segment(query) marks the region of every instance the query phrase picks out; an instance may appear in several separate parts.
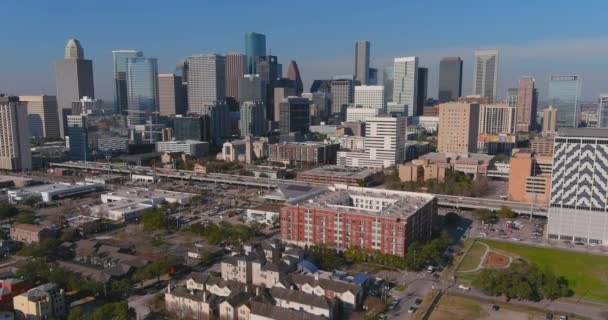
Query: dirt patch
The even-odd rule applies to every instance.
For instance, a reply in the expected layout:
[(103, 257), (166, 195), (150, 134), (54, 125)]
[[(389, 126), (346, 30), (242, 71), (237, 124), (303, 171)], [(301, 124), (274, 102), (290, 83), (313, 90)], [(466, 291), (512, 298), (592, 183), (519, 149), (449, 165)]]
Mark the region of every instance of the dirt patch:
[(503, 268), (508, 266), (509, 261), (509, 257), (503, 254), (494, 251), (490, 251), (486, 256), (485, 261), (484, 259), (483, 265), (484, 267), (495, 268)]

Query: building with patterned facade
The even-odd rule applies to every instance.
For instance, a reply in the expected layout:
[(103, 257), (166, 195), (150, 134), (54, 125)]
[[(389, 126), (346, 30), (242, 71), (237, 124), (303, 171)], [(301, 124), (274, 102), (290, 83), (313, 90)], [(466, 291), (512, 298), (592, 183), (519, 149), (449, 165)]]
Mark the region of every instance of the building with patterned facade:
[(280, 209), (280, 232), (282, 241), (300, 246), (323, 245), (341, 250), (353, 247), (376, 250), (386, 254), (405, 256), (409, 244), (415, 241), (424, 241), (430, 239), (437, 219), (437, 200), (433, 195), (418, 193), (369, 188), (351, 187), (344, 185), (334, 185), (323, 193), (289, 202)]
[(608, 245), (608, 200), (606, 196), (608, 192), (608, 129), (566, 129), (561, 130), (555, 138), (554, 148), (550, 206), (548, 213), (547, 236), (551, 239), (557, 239), (575, 242), (590, 243)]
[(299, 162), (306, 162), (328, 164), (336, 164), (337, 153), (340, 147), (340, 144), (327, 144), (311, 142), (302, 142), (300, 143), (282, 143), (272, 144), (268, 146), (269, 152), (269, 160), (288, 163)]

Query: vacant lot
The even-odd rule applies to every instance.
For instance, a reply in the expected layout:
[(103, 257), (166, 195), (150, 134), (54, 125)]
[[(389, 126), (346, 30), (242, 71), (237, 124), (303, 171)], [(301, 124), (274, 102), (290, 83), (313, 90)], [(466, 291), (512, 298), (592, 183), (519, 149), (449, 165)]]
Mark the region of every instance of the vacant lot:
[(474, 242), (471, 247), (467, 254), (463, 259), (458, 271), (469, 271), (474, 269), (478, 267), (481, 261), (481, 259), (486, 250), (485, 246), (477, 242)]
[(478, 240), (487, 244), (493, 249), (499, 250), (522, 258), (530, 262), (538, 264), (541, 269), (549, 269), (559, 276), (563, 276), (568, 280), (570, 288), (574, 291), (576, 296), (586, 299), (595, 300), (602, 302), (608, 302), (608, 256), (601, 256), (568, 251), (545, 248), (541, 248), (519, 244), (487, 240)]
[(443, 320), (443, 319), (458, 320), (538, 320), (545, 319), (545, 313), (529, 309), (521, 308), (511, 305), (503, 304), (499, 304), (500, 308), (498, 311), (492, 311), (490, 303), (481, 302), (465, 297), (453, 295), (444, 295), (439, 302), (437, 306), (430, 316), (430, 320)]

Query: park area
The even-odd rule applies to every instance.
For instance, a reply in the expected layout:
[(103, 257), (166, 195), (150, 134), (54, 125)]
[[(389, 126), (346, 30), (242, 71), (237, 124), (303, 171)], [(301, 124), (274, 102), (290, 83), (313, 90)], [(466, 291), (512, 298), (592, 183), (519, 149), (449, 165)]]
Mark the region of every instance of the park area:
[(443, 295), (438, 304), (430, 316), (429, 320), (441, 320), (445, 319), (456, 320), (531, 320), (545, 320), (545, 313), (535, 309), (527, 308), (503, 303), (495, 304), (499, 307), (497, 311), (492, 309), (492, 304), (457, 295)]
[(519, 258), (537, 265), (542, 270), (550, 270), (558, 276), (562, 276), (567, 279), (569, 288), (573, 290), (575, 296), (587, 300), (602, 302), (608, 302), (608, 256), (595, 255), (563, 250), (537, 247), (515, 243), (495, 241), (485, 239), (476, 241), (463, 259), (458, 269), (458, 277), (463, 280), (473, 280), (482, 268), (495, 267), (504, 267), (511, 259), (514, 261)]

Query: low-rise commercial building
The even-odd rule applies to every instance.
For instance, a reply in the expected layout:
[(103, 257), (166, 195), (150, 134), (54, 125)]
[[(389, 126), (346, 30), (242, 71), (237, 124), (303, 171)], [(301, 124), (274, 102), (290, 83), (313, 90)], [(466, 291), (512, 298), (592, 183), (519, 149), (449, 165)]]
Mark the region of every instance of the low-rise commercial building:
[(7, 191), (9, 202), (15, 203), (29, 199), (36, 199), (44, 202), (48, 202), (85, 194), (98, 191), (103, 190), (103, 184), (80, 182), (74, 184), (64, 183), (48, 184), (29, 187), (21, 189), (11, 190)]
[(42, 319), (62, 318), (67, 314), (64, 295), (64, 290), (59, 288), (56, 284), (51, 283), (47, 283), (31, 289), (13, 298), (13, 304), (17, 319), (23, 319), (32, 320), (37, 319), (44, 320)]
[(399, 166), (399, 177), (402, 182), (419, 182), (433, 179), (442, 182), (445, 180), (446, 173), (450, 168), (449, 164), (445, 163), (432, 163), (428, 160), (424, 159), (417, 159), (409, 163)]
[(33, 244), (37, 244), (44, 240), (52, 237), (55, 235), (53, 231), (47, 228), (38, 225), (21, 223), (17, 223), (12, 225), (10, 229), (10, 238), (13, 240), (22, 242), (29, 245)]
[(450, 169), (473, 175), (475, 178), (478, 175), (487, 175), (489, 169), (493, 164), (494, 156), (485, 154), (471, 153), (443, 153), (439, 152), (437, 153), (429, 153), (421, 157), (422, 160), (427, 160), (429, 164), (441, 164), (446, 165)]
[(508, 199), (514, 201), (547, 205), (550, 199), (551, 187), (552, 157), (550, 156), (537, 155), (531, 152), (522, 150), (519, 150), (514, 152), (510, 160), (510, 169), (508, 185)]
[(262, 204), (252, 208), (248, 208), (246, 212), (246, 220), (249, 222), (253, 222), (262, 224), (273, 225), (274, 221), (278, 219), (279, 215), (280, 207), (279, 205), (269, 204)]
[(304, 142), (300, 143), (281, 143), (269, 145), (269, 160), (286, 163), (305, 162), (327, 164), (335, 164), (340, 146), (339, 144), (327, 144), (312, 142)]
[(183, 141), (160, 141), (156, 143), (156, 151), (159, 152), (173, 153), (174, 152), (181, 152), (190, 156), (197, 157), (201, 157), (205, 156), (209, 154), (209, 144), (208, 142), (189, 140)]
[(370, 169), (364, 168), (346, 167), (334, 165), (329, 165), (315, 168), (297, 173), (297, 180), (299, 181), (315, 183), (327, 183), (325, 184), (341, 183), (353, 186), (371, 186), (381, 184), (384, 178), (384, 174), (382, 170)]
[(221, 159), (225, 161), (250, 163), (257, 159), (263, 159), (268, 157), (268, 143), (263, 140), (254, 140), (248, 137), (244, 139), (225, 142), (222, 147)]

